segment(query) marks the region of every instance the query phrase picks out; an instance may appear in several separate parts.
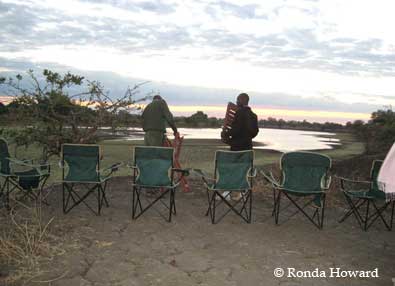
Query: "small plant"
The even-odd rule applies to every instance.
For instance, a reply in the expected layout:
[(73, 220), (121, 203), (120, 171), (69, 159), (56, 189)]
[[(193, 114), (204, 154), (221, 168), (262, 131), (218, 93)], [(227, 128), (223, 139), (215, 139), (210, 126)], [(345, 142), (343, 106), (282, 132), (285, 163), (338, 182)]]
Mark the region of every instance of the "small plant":
[(0, 277), (0, 285), (12, 285), (15, 283), (29, 280), (42, 274), (39, 266), (41, 261), (52, 258), (58, 252), (57, 249), (50, 240), (53, 238), (49, 233), (49, 225), (53, 222), (53, 217), (48, 221), (44, 221), (41, 212), (41, 206), (29, 207), (24, 205), (23, 212), (21, 209), (16, 212), (12, 210), (9, 214), (0, 215), (0, 223), (2, 227), (0, 234), (0, 268), (4, 268), (8, 269), (8, 273), (1, 273), (4, 277)]

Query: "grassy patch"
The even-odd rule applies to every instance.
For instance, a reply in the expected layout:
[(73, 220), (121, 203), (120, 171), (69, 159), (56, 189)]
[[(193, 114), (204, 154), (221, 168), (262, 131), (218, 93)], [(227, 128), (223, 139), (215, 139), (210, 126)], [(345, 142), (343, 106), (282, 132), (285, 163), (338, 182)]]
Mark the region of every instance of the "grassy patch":
[(334, 138), (336, 138), (340, 140), (341, 145), (331, 150), (324, 150), (319, 153), (325, 154), (329, 156), (333, 159), (339, 161), (349, 159), (358, 155), (360, 155), (364, 153), (365, 149), (364, 143), (358, 141), (356, 137), (352, 134), (348, 133), (337, 133)]

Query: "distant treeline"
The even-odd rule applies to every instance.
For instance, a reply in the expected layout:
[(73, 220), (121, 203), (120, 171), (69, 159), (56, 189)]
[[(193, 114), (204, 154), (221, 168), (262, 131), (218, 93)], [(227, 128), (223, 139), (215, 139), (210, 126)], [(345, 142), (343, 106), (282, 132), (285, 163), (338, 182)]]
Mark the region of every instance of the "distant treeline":
[[(288, 121), (282, 119), (278, 119), (270, 117), (268, 118), (259, 120), (259, 127), (263, 128), (284, 129), (296, 129), (300, 130), (321, 131), (326, 131), (339, 132), (347, 130), (347, 126), (336, 123), (330, 122), (320, 123), (314, 122), (312, 123), (305, 120), (301, 121), (290, 120)], [(194, 114), (188, 117), (176, 117), (175, 119), (177, 126), (184, 127), (191, 127), (210, 128), (221, 127), (223, 124), (223, 119), (219, 119), (214, 117), (209, 117), (201, 111), (199, 111)]]
[(328, 122), (323, 123), (313, 122), (309, 122), (305, 120), (301, 121), (292, 120), (286, 121), (286, 120), (269, 117), (268, 119), (263, 119), (259, 120), (259, 126), (264, 128), (287, 129), (303, 130), (318, 131), (326, 131), (337, 132), (346, 131), (347, 127), (338, 123)]
[[(271, 117), (259, 120), (259, 127), (264, 128), (289, 129), (316, 131), (343, 132), (352, 132), (357, 135), (360, 140), (366, 144), (366, 152), (370, 154), (387, 152), (390, 147), (395, 141), (395, 112), (390, 109), (388, 110), (379, 110), (372, 113), (371, 118), (368, 122), (357, 120), (353, 122), (349, 122), (345, 125), (331, 122), (320, 123), (314, 122), (312, 123), (305, 120), (301, 121), (277, 119)], [(223, 124), (223, 119), (219, 119), (214, 117), (210, 117), (202, 111), (199, 111), (190, 116), (181, 116), (175, 117), (175, 122), (178, 127), (191, 128), (220, 128)], [(9, 125), (22, 126), (31, 123), (31, 116), (21, 116), (24, 106), (17, 102), (13, 102), (8, 105), (0, 104), (0, 125), (5, 126)], [(141, 127), (141, 115), (137, 114), (132, 114), (126, 111), (122, 110), (115, 114), (110, 114), (102, 119), (105, 120), (104, 125), (117, 128), (130, 127)], [(93, 116), (95, 116), (95, 112), (86, 107), (79, 107), (84, 109)]]
[[(287, 129), (292, 129), (318, 131), (328, 131), (337, 132), (346, 130), (348, 126), (343, 125), (331, 122), (320, 123), (314, 122), (312, 123), (305, 120), (301, 121), (277, 119), (270, 117), (268, 118), (259, 120), (259, 127), (264, 128)], [(223, 124), (223, 118), (210, 117), (202, 111), (198, 111), (190, 116), (177, 116), (174, 118), (177, 126), (187, 128), (220, 128)], [(109, 114), (102, 119), (105, 120), (104, 125), (122, 127), (137, 127), (141, 126), (141, 116), (138, 114), (133, 114), (122, 110), (115, 114)], [(24, 122), (22, 116), (15, 116), (20, 112), (21, 105), (17, 102), (12, 102), (8, 105), (4, 105), (0, 102), (0, 117), (2, 117), (2, 122), (11, 124), (15, 123), (19, 124)], [(92, 113), (94, 116), (94, 112), (88, 108), (83, 107), (81, 108), (86, 108), (88, 113)]]

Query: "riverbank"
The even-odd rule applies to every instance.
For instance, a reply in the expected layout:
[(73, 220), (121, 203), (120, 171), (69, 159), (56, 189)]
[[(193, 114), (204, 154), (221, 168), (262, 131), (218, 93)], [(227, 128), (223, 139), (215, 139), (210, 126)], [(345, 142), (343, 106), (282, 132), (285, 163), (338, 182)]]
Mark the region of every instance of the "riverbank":
[[(196, 168), (206, 170), (212, 173), (214, 166), (213, 162), (216, 150), (228, 150), (229, 146), (226, 145), (218, 139), (185, 139), (180, 157), (181, 167), (188, 168)], [(120, 162), (127, 163), (133, 161), (133, 147), (143, 144), (143, 140), (131, 140), (120, 138), (116, 139), (103, 139), (97, 143), (102, 147), (103, 158), (102, 167), (109, 166), (116, 162)], [(333, 138), (340, 140), (340, 145), (334, 145), (332, 150), (316, 150), (315, 152), (321, 153), (330, 156), (333, 160), (338, 161), (358, 156), (364, 152), (364, 146), (351, 133), (340, 133), (333, 136)], [(264, 149), (255, 149), (255, 166), (261, 167), (277, 163), (282, 153), (276, 150)], [(40, 159), (41, 151), (37, 146), (32, 145), (27, 148), (22, 147), (18, 148), (17, 155), (18, 158), (31, 158)], [(58, 163), (59, 157), (52, 157), (49, 162), (52, 164), (51, 175), (49, 183), (58, 182), (61, 178), (61, 170)], [(123, 167), (114, 175), (119, 176), (126, 176), (130, 175), (130, 169)], [(14, 155), (13, 146), (10, 146), (11, 154)]]
[[(214, 158), (216, 150), (228, 150), (229, 146), (225, 144), (218, 139), (185, 139), (180, 157), (181, 165), (186, 168), (197, 168), (212, 171)], [(339, 140), (340, 145), (333, 145), (333, 149), (327, 150), (314, 150), (316, 152), (328, 155), (334, 160), (342, 160), (363, 154), (364, 150), (364, 145), (355, 138), (355, 136), (349, 133), (338, 133), (331, 138)], [(116, 161), (125, 161), (125, 154), (129, 160), (132, 160), (132, 151), (133, 147), (144, 143), (140, 140), (133, 140), (117, 139), (115, 140), (105, 140), (100, 142), (106, 157), (108, 156)], [(255, 166), (260, 167), (277, 163), (282, 153), (276, 150), (264, 149), (255, 149)]]

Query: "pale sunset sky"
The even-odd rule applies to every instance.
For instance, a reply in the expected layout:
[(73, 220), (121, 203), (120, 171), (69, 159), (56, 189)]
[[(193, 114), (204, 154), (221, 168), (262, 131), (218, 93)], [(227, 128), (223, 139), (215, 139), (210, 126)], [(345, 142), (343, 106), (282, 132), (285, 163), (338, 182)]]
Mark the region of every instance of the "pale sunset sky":
[(0, 0), (0, 75), (12, 75), (33, 69), (38, 73), (45, 68), (62, 72), (71, 71), (93, 80), (100, 80), (112, 96), (119, 96), (127, 87), (146, 80), (150, 81), (142, 90), (159, 92), (168, 102), (174, 114), (190, 115), (199, 109), (213, 116), (222, 117), (228, 101), (234, 101), (239, 92), (248, 92), (251, 98), (250, 105), (260, 118), (272, 117), (297, 120), (346, 122), (358, 119), (367, 120), (373, 111), (395, 105), (395, 34), (392, 29), (395, 25), (395, 1), (387, 0), (225, 0), (216, 1), (208, 0), (67, 0)]

